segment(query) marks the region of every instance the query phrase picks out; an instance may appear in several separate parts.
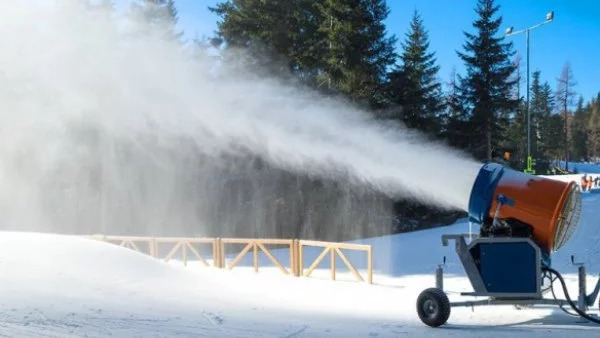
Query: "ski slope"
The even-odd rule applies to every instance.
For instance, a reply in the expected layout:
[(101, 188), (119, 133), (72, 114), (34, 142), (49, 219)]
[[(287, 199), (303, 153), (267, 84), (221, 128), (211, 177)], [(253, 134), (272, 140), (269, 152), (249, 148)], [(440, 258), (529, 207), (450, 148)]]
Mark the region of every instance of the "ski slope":
[[(329, 281), (327, 258), (313, 278), (298, 278), (287, 276), (272, 268), (262, 268), (258, 275), (248, 267), (223, 270), (192, 265), (185, 267), (174, 261), (165, 263), (131, 250), (114, 245), (78, 237), (52, 234), (5, 232), (0, 234), (0, 337), (429, 337), (433, 335), (437, 337), (597, 337), (600, 333), (600, 325), (584, 323), (552, 307), (516, 310), (513, 306), (453, 308), (447, 325), (434, 329), (424, 326), (416, 316), (415, 299), (423, 289), (434, 285), (434, 271), (443, 256), (447, 256), (445, 287), (453, 300), (459, 297), (456, 293), (471, 290), (452, 247), (442, 247), (440, 237), (443, 233), (468, 233), (468, 224), (460, 222), (451, 226), (358, 241), (374, 245), (374, 285), (358, 282), (342, 272), (338, 273), (339, 281)], [(587, 264), (589, 274), (588, 289), (592, 288), (600, 268), (600, 194), (585, 194), (582, 220), (571, 240), (553, 259), (553, 267), (566, 274), (571, 296), (577, 293), (576, 270), (570, 263), (570, 254)], [(348, 254), (351, 260), (364, 268), (362, 254)], [(286, 250), (278, 250), (276, 255), (285, 260)], [(308, 251), (307, 256), (314, 257), (319, 253)]]

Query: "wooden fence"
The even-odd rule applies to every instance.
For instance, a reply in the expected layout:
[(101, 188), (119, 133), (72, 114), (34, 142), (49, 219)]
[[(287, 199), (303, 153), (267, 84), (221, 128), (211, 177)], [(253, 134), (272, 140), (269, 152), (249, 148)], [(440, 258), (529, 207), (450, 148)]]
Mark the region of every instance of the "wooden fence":
[[(188, 251), (192, 253), (196, 259), (200, 261), (206, 266), (210, 266), (206, 258), (200, 254), (195, 245), (200, 244), (210, 244), (212, 247), (213, 266), (219, 267), (218, 263), (219, 251), (218, 239), (214, 238), (161, 237), (150, 237), (118, 236), (94, 235), (86, 237), (115, 244), (134, 250), (141, 253), (147, 254), (155, 258), (164, 260), (166, 262), (172, 259), (177, 253), (181, 253), (183, 265), (187, 265), (188, 259)], [(164, 257), (160, 253), (160, 248), (167, 244), (170, 249)]]
[[(297, 267), (295, 263), (295, 247), (294, 240), (278, 239), (251, 239), (229, 238), (220, 239), (222, 256), (220, 258), (222, 263), (221, 267), (226, 267), (231, 270), (243, 257), (246, 254), (252, 249), (253, 251), (253, 264), (255, 272), (259, 272), (259, 266), (258, 253), (260, 249), (280, 271), (287, 275), (292, 274), (296, 275)], [(284, 245), (289, 246), (290, 258), (290, 265), (289, 270), (285, 267), (282, 264), (271, 252), (266, 246), (268, 245)], [(225, 257), (225, 244), (246, 244), (244, 248), (233, 260), (228, 266), (226, 266)]]
[[(350, 270), (357, 280), (364, 281), (363, 277), (361, 275), (351, 263), (341, 249), (352, 250), (365, 251), (367, 255), (367, 282), (372, 285), (372, 246), (368, 245), (315, 241), (304, 240), (299, 240), (298, 255), (300, 259), (299, 265), (301, 268), (300, 274), (308, 277), (323, 260), (328, 253), (330, 253), (330, 263), (331, 279), (336, 280), (336, 256), (339, 256), (346, 266)], [(323, 251), (321, 253), (313, 262), (305, 273), (303, 268), (304, 246), (322, 247)]]
[[(366, 282), (372, 285), (373, 275), (373, 258), (371, 245), (289, 239), (261, 239), (237, 238), (154, 237), (122, 236), (92, 235), (85, 237), (118, 245), (168, 262), (180, 253), (183, 265), (187, 266), (190, 254), (204, 265), (219, 268), (233, 269), (252, 250), (252, 262), (255, 273), (259, 271), (259, 263), (258, 254), (262, 251), (275, 266), (278, 270), (287, 275), (309, 277), (329, 252), (330, 255), (330, 271), (332, 280), (336, 280), (336, 260), (338, 256), (358, 281), (366, 281), (342, 250), (359, 251), (365, 252), (367, 264), (366, 271), (367, 276)], [(277, 259), (269, 247), (274, 245), (285, 246), (289, 251), (289, 267)], [(304, 267), (305, 255), (305, 247), (317, 247), (323, 249), (306, 271)], [(237, 245), (243, 245), (243, 247), (230, 262), (227, 262), (226, 253), (227, 245)], [(210, 245), (212, 265), (206, 255), (200, 252), (198, 245)], [(166, 255), (161, 254), (160, 249), (165, 248), (169, 249)]]

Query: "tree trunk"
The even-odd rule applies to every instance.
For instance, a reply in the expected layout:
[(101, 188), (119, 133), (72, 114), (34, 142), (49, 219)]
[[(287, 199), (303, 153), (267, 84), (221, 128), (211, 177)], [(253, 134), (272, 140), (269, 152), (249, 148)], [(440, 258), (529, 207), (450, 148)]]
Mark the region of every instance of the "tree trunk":
[(564, 106), (565, 114), (564, 122), (565, 134), (565, 170), (568, 171), (568, 163), (569, 159), (568, 152), (569, 145), (568, 132), (568, 109), (567, 105), (568, 95), (568, 86), (566, 90), (565, 88)]
[(488, 117), (487, 121), (486, 122), (486, 157), (488, 161), (492, 161), (492, 133), (491, 118)]

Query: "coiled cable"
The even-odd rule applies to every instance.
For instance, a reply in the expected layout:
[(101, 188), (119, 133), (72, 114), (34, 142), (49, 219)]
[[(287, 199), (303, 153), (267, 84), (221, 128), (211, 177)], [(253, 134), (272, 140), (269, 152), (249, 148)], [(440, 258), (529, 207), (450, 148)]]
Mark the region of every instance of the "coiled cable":
[(559, 280), (562, 286), (563, 291), (568, 302), (572, 309), (581, 317), (596, 324), (600, 324), (600, 320), (591, 316), (590, 316), (581, 310), (575, 305), (571, 299), (567, 289), (566, 284), (561, 274), (557, 271), (549, 267), (544, 266), (542, 269), (556, 276)]

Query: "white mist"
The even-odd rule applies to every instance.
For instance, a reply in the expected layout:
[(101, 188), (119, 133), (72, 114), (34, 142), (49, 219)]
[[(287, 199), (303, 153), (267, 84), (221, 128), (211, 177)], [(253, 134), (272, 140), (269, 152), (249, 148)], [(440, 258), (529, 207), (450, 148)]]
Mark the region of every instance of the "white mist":
[(466, 210), (471, 187), (480, 165), (460, 152), (426, 141), (416, 133), (391, 125), (383, 126), (369, 119), (368, 114), (350, 106), (268, 79), (256, 79), (221, 63), (216, 71), (210, 59), (195, 58), (156, 36), (140, 35), (141, 23), (88, 11), (73, 1), (0, 1), (0, 46), (0, 203), (1, 221), (4, 228), (48, 230), (60, 230), (64, 224), (78, 224), (87, 229), (105, 228), (106, 224), (119, 224), (125, 229), (133, 224), (157, 227), (188, 223), (202, 224), (202, 213), (196, 210), (200, 200), (211, 199), (202, 189), (222, 177), (217, 176), (220, 156), (248, 152), (259, 155), (273, 165), (293, 172), (360, 185), (396, 198), (410, 198), (443, 208)]

